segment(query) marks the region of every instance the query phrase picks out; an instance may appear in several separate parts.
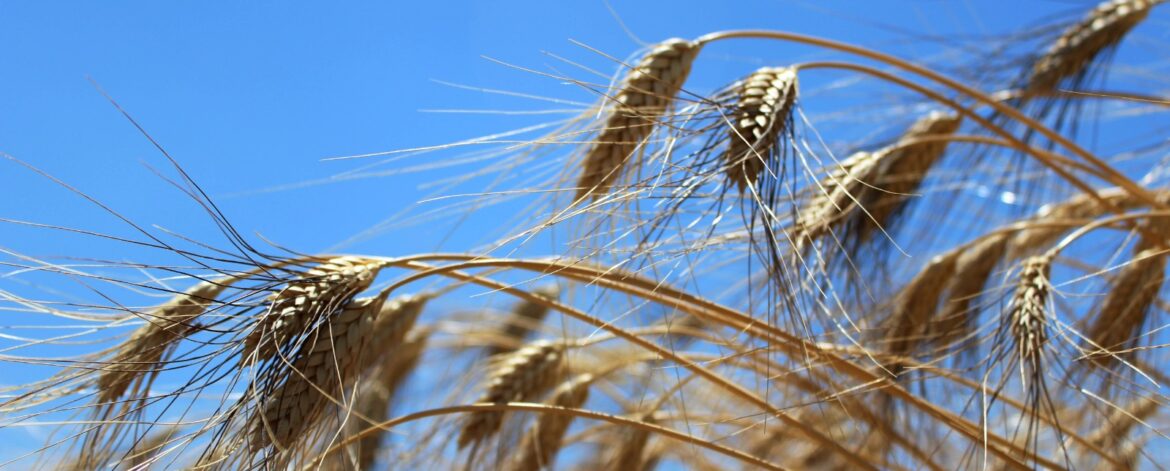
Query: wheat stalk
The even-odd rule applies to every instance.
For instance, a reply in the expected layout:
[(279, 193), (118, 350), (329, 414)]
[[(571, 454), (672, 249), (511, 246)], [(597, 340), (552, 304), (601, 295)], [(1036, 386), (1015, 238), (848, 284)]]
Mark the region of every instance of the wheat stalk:
[(670, 39), (655, 46), (633, 67), (625, 78), (619, 91), (613, 99), (613, 109), (592, 146), (587, 150), (578, 182), (577, 199), (606, 192), (613, 183), (621, 177), (624, 169), (645, 144), (657, 125), (659, 119), (665, 115), (689, 74), (692, 63), (700, 48), (695, 42), (679, 39)]
[(764, 67), (752, 73), (737, 86), (737, 99), (731, 120), (733, 125), (729, 132), (729, 143), (724, 156), (729, 180), (735, 183), (742, 193), (749, 184), (754, 184), (772, 161), (771, 157), (778, 151), (778, 140), (787, 136), (792, 130), (792, 114), (797, 99), (798, 87), (796, 71), (792, 68)]
[[(486, 390), (476, 402), (487, 403), (502, 403), (532, 400), (561, 381), (566, 372), (565, 353), (565, 344), (546, 341), (537, 341), (518, 350), (493, 359), (494, 364), (490, 366)], [(458, 439), (458, 448), (463, 448), (472, 443), (477, 443), (495, 433), (502, 426), (503, 412), (487, 411), (473, 413), (468, 416)]]

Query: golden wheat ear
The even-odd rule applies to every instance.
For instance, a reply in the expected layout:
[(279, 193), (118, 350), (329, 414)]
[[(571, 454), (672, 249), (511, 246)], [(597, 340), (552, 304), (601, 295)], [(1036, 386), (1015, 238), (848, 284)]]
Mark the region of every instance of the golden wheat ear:
[[(359, 386), (353, 406), (353, 411), (361, 417), (350, 417), (346, 423), (346, 437), (356, 436), (372, 425), (362, 418), (364, 417), (376, 420), (388, 419), (396, 393), (411, 373), (418, 365), (426, 348), (430, 332), (416, 328), (398, 344), (389, 350)], [(366, 435), (350, 446), (343, 458), (352, 457), (357, 469), (372, 469), (378, 457), (386, 431), (381, 430), (376, 433)], [(344, 415), (350, 412), (343, 408), (339, 412)]]
[(737, 88), (734, 115), (728, 118), (733, 122), (729, 132), (729, 143), (723, 158), (727, 167), (728, 179), (739, 187), (741, 194), (750, 185), (755, 183), (772, 162), (774, 155), (782, 153), (780, 140), (787, 138), (792, 133), (793, 119), (792, 115), (797, 101), (798, 85), (796, 69), (784, 67), (766, 67), (757, 70), (740, 82)]
[(847, 247), (855, 247), (869, 239), (876, 232), (893, 225), (910, 199), (918, 190), (930, 171), (944, 154), (948, 143), (944, 138), (956, 132), (962, 120), (957, 115), (933, 112), (915, 122), (892, 146), (873, 152), (858, 152), (831, 169), (828, 175), (818, 186), (813, 198), (799, 212), (795, 227), (798, 235), (798, 245), (801, 249), (839, 228), (843, 229), (842, 240)]
[[(1134, 255), (1110, 283), (1108, 293), (1093, 314), (1094, 318), (1086, 332), (1086, 336), (1092, 343), (1090, 356), (1092, 365), (1100, 367), (1115, 366), (1121, 360), (1131, 360), (1134, 355), (1134, 349), (1140, 344), (1143, 328), (1164, 284), (1167, 264), (1167, 251), (1160, 242), (1144, 235), (1134, 247)], [(1165, 224), (1144, 224), (1145, 230), (1165, 237)]]
[(690, 72), (692, 63), (698, 52), (699, 45), (691, 41), (679, 39), (670, 39), (657, 45), (630, 70), (616, 96), (612, 98), (612, 111), (594, 142), (586, 152), (580, 177), (578, 181), (577, 200), (609, 191), (610, 187), (623, 176), (623, 171), (644, 145), (670, 107)]
[(241, 360), (242, 364), (255, 364), (271, 359), (281, 347), (304, 332), (306, 326), (312, 325), (315, 321), (344, 308), (352, 298), (369, 287), (381, 267), (382, 263), (358, 257), (338, 257), (326, 261), (308, 270), (298, 279), (289, 282), (286, 287), (272, 296), (265, 312), (245, 339)]
[[(566, 374), (565, 345), (559, 342), (537, 341), (518, 350), (494, 359), (489, 371), (486, 390), (476, 402), (485, 403), (503, 403), (532, 400), (538, 397), (545, 391), (561, 382)], [(458, 447), (463, 448), (470, 444), (479, 442), (495, 434), (502, 425), (504, 413), (496, 411), (472, 412), (467, 418), (458, 439)]]
[(1044, 94), (1056, 91), (1063, 81), (1084, 74), (1102, 52), (1118, 44), (1126, 34), (1146, 18), (1153, 7), (1163, 0), (1111, 0), (1099, 4), (1081, 21), (1069, 27), (1033, 65), (1025, 90), (1028, 95)]
[[(562, 446), (564, 437), (575, 416), (565, 414), (547, 413), (541, 415), (521, 439), (515, 451), (504, 468), (513, 471), (538, 471), (542, 469), (551, 469), (555, 458)], [(563, 383), (554, 390), (548, 403), (552, 406), (567, 408), (581, 408), (588, 399), (590, 389), (595, 378), (594, 375), (586, 373), (577, 376)]]
[(1048, 339), (1048, 328), (1050, 320), (1048, 309), (1050, 286), (1048, 279), (1052, 260), (1051, 255), (1032, 256), (1022, 262), (1015, 290), (1010, 301), (1007, 319), (1022, 371), (1028, 381), (1038, 381), (1042, 378), (1043, 348)]

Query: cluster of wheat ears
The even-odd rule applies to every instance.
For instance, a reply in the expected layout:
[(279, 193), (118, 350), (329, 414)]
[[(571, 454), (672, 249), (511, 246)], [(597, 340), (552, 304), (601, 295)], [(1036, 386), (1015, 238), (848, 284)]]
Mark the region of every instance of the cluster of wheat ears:
[[(532, 198), (535, 221), (480, 252), (383, 256), (260, 250), (239, 235), (185, 172), (175, 184), (204, 206), (232, 243), (228, 250), (131, 225), (143, 236), (116, 241), (169, 252), (186, 262), (173, 265), (102, 264), (166, 274), (145, 281), (20, 256), (10, 267), (168, 295), (161, 305), (136, 308), (107, 295), (103, 306), (1, 294), (7, 311), (69, 318), (81, 330), (52, 338), (4, 337), (18, 348), (98, 336), (110, 347), (69, 357), (5, 356), (4, 360), (56, 368), (42, 380), (5, 389), (1, 426), (59, 419), (62, 425), (25, 459), (47, 468), (319, 469), (566, 468), (637, 470), (675, 466), (700, 469), (1120, 469), (1162, 466), (1168, 454), (1166, 374), (1159, 333), (1168, 309), (1162, 296), (1170, 237), (1170, 191), (1162, 188), (1167, 120), (1148, 141), (1092, 151), (1075, 130), (1093, 125), (1088, 107), (1134, 111), (1161, 120), (1170, 102), (1153, 94), (1090, 89), (1110, 54), (1161, 0), (1111, 0), (1059, 29), (1004, 82), (956, 80), (931, 67), (851, 44), (778, 31), (733, 31), (657, 43), (621, 67), (609, 84), (572, 81), (599, 96), (595, 105), (551, 132), (499, 152), (501, 169), (544, 168), (542, 182), (510, 189)], [(882, 83), (916, 105), (899, 114), (901, 134), (842, 147), (803, 110), (802, 78), (825, 72)], [(843, 60), (769, 65), (705, 95), (684, 88), (697, 57), (710, 43), (778, 40), (838, 54)], [(516, 258), (508, 248), (552, 234), (561, 253)], [(451, 309), (466, 294), (493, 294), (489, 309)], [(44, 225), (109, 240), (114, 236)]]

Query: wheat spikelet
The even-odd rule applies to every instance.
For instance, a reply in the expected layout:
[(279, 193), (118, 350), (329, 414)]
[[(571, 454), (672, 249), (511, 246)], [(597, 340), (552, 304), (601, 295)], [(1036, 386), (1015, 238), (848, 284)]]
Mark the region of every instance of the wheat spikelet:
[(375, 297), (355, 299), (311, 332), (297, 354), (291, 358), (291, 369), (281, 369), (284, 380), (261, 399), (262, 414), (253, 419), (253, 451), (271, 444), (282, 450), (293, 448), (316, 423), (331, 400), (342, 400), (345, 390), (363, 367), (362, 354), (367, 348), (376, 320), (380, 316), (387, 292)]
[[(402, 342), (389, 350), (361, 387), (353, 405), (353, 410), (363, 416), (373, 419), (386, 418), (395, 394), (411, 372), (417, 367), (427, 344), (428, 332), (413, 330)], [(347, 453), (356, 463), (356, 469), (373, 469), (385, 431), (380, 431), (363, 437), (350, 447)], [(362, 420), (350, 418), (346, 425), (346, 436), (355, 436), (371, 425)]]
[[(608, 461), (604, 469), (621, 470), (644, 470), (646, 449), (651, 437), (649, 431), (644, 429), (627, 429), (620, 435), (621, 439), (617, 448)], [(654, 424), (653, 414), (647, 414), (642, 417), (642, 422)]]
[[(521, 300), (515, 305), (500, 332), (504, 338), (522, 342), (547, 315), (549, 311), (548, 305), (528, 300)], [(533, 289), (533, 294), (549, 300), (555, 300), (559, 297), (560, 289), (556, 284), (549, 284)], [(486, 350), (489, 356), (513, 351), (515, 349), (505, 345), (494, 345)]]
[(848, 233), (848, 241), (853, 244), (867, 240), (875, 230), (890, 225), (903, 208), (908, 196), (916, 192), (929, 171), (943, 154), (947, 146), (945, 141), (915, 142), (927, 136), (951, 135), (958, 129), (961, 120), (955, 115), (934, 112), (914, 123), (895, 145), (875, 152), (859, 152), (846, 159), (820, 183), (820, 190), (800, 212), (796, 224), (801, 246), (823, 236), (837, 227), (844, 227)]
[[(530, 344), (512, 353), (493, 359), (494, 364), (489, 371), (487, 389), (476, 402), (485, 403), (502, 403), (531, 400), (562, 380), (565, 374), (565, 346), (561, 343), (539, 341)], [(495, 411), (470, 413), (463, 427), (458, 442), (459, 449), (478, 442), (494, 434), (501, 426), (504, 413)]]
[[(1128, 359), (1133, 353), (1126, 350), (1136, 345), (1143, 325), (1163, 285), (1167, 262), (1165, 250), (1144, 237), (1134, 248), (1135, 253), (1132, 260), (1122, 268), (1110, 285), (1108, 293), (1095, 313), (1095, 317), (1086, 334), (1098, 351), (1091, 363), (1097, 366), (1106, 366), (1118, 359)], [(1157, 228), (1147, 226), (1151, 231)]]
[(356, 295), (369, 287), (381, 266), (378, 262), (356, 257), (338, 257), (322, 263), (305, 272), (299, 279), (292, 281), (283, 289), (271, 297), (266, 312), (246, 338), (242, 355), (242, 363), (257, 363), (269, 359), (287, 342), (300, 334), (317, 319), (325, 317), (342, 308)]
[(614, 99), (614, 108), (593, 145), (587, 150), (578, 184), (577, 200), (592, 194), (604, 193), (614, 181), (621, 177), (623, 169), (653, 132), (657, 122), (667, 111), (689, 74), (692, 63), (699, 50), (699, 45), (683, 39), (670, 39), (657, 45), (636, 64), (623, 81), (622, 87)]
[(118, 347), (117, 353), (101, 370), (98, 377), (98, 404), (108, 404), (120, 398), (134, 383), (142, 381), (147, 374), (157, 373), (160, 364), (175, 345), (195, 328), (190, 322), (202, 314), (227, 287), (225, 281), (212, 282), (201, 282), (144, 315), (146, 323), (133, 332), (130, 338)]
[(947, 294), (937, 321), (931, 327), (931, 338), (939, 342), (945, 342), (963, 332), (970, 324), (975, 312), (971, 306), (983, 290), (994, 269), (1002, 259), (1009, 237), (1001, 234), (994, 234), (981, 239), (971, 246), (958, 252), (955, 262), (954, 275), (949, 281), (947, 287)]
[(1010, 301), (1008, 319), (1011, 326), (1011, 332), (1022, 368), (1028, 368), (1032, 377), (1038, 376), (1042, 360), (1042, 348), (1047, 339), (1047, 326), (1048, 322), (1047, 305), (1050, 288), (1048, 278), (1051, 262), (1051, 257), (1042, 255), (1030, 257), (1022, 262), (1015, 291)]
[(743, 192), (748, 185), (755, 183), (770, 161), (769, 157), (776, 151), (777, 141), (791, 130), (793, 109), (798, 95), (798, 83), (795, 69), (766, 67), (756, 71), (743, 80), (738, 87), (732, 128), (729, 132), (729, 144), (724, 156), (727, 167), (728, 178)]
[(1014, 235), (1009, 243), (1007, 258), (1019, 258), (1032, 251), (1046, 248), (1069, 230), (1068, 226), (1044, 224), (1069, 223), (1094, 219), (1110, 212), (1109, 206), (1126, 211), (1138, 206), (1142, 203), (1128, 193), (1116, 187), (1098, 191), (1099, 200), (1087, 194), (1079, 194), (1062, 202), (1044, 206), (1037, 213), (1033, 220), (1042, 224), (1027, 228)]
[(1158, 0), (1112, 0), (1101, 3), (1088, 14), (1082, 21), (1068, 28), (1033, 66), (1026, 88), (1029, 94), (1055, 91), (1061, 82), (1068, 78), (1082, 75), (1097, 56), (1107, 49), (1119, 43), (1129, 31), (1146, 18), (1151, 8), (1162, 1)]
[[(561, 447), (563, 438), (574, 417), (570, 415), (549, 413), (541, 415), (537, 421), (521, 439), (517, 452), (509, 463), (507, 469), (518, 471), (536, 471), (546, 468), (551, 468), (555, 457)], [(594, 378), (593, 374), (583, 374), (563, 383), (554, 390), (549, 405), (567, 408), (580, 408), (588, 399), (589, 389)]]
[(917, 344), (921, 342), (927, 332), (931, 316), (935, 313), (942, 295), (950, 280), (954, 279), (957, 257), (945, 254), (934, 258), (907, 285), (898, 295), (891, 320), (893, 325), (889, 334), (890, 344), (889, 351), (896, 355), (903, 355), (912, 351)]

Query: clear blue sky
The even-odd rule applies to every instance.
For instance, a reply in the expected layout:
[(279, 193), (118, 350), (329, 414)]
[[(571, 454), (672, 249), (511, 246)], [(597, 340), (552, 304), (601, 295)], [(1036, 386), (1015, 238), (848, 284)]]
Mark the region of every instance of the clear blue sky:
[[(419, 112), (426, 109), (546, 109), (557, 105), (452, 88), (434, 80), (580, 100), (589, 98), (578, 89), (485, 61), (481, 54), (533, 69), (564, 66), (543, 51), (583, 60), (609, 74), (615, 67), (568, 41), (577, 40), (619, 58), (639, 48), (601, 1), (301, 2), (0, 2), (0, 149), (84, 190), (145, 226), (155, 224), (199, 238), (215, 234), (200, 211), (143, 166), (166, 167), (159, 153), (106, 101), (87, 77), (103, 88), (179, 160), (245, 234), (256, 233), (308, 253), (333, 246), (415, 204), (425, 192), (417, 186), (444, 173), (406, 174), (276, 191), (259, 191), (319, 179), (351, 170), (370, 161), (321, 161), (327, 157), (435, 145), (514, 128), (548, 118)], [(1010, 29), (1050, 14), (1082, 11), (1094, 3), (1061, 1), (766, 1), (732, 2), (614, 0), (613, 7), (633, 34), (647, 42), (737, 28), (787, 29), (862, 43), (912, 57), (939, 52), (938, 45), (921, 37), (989, 33)], [(126, 234), (126, 228), (96, 208), (12, 162), (0, 161), (0, 216)], [(737, 43), (704, 51), (709, 77), (696, 76), (694, 87), (710, 90), (763, 64), (781, 65), (809, 55), (809, 50), (774, 44)], [(0, 224), (0, 247), (38, 256), (67, 255), (133, 257), (137, 252), (68, 237)], [(388, 232), (347, 247), (353, 251), (390, 255), (434, 250), (444, 231), (419, 229)], [(0, 430), (0, 462), (39, 442), (40, 431)], [(488, 241), (480, 224), (494, 216), (485, 214), (467, 224), (444, 248), (455, 250)], [(329, 214), (329, 224), (308, 223), (306, 213)], [(0, 384), (20, 376), (17, 368), (5, 365)]]

